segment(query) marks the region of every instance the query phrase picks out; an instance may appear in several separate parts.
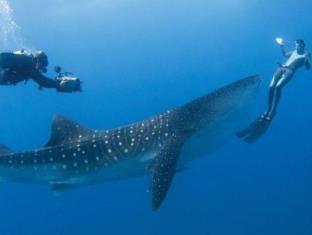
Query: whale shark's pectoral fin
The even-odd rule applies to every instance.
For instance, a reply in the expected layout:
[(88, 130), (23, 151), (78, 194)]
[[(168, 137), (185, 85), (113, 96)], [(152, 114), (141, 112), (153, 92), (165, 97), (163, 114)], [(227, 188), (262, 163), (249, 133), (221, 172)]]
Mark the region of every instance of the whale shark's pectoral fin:
[[(151, 172), (155, 172), (154, 171), (157, 165), (157, 160), (155, 157), (154, 159), (150, 161), (149, 165), (147, 166), (147, 170)], [(185, 172), (183, 171), (187, 170), (187, 167), (184, 165), (177, 165), (176, 168), (175, 172), (178, 173)]]
[(152, 195), (152, 205), (154, 210), (158, 209), (165, 198), (167, 193), (169, 189), (173, 178), (176, 171), (177, 161), (178, 163), (179, 156), (183, 142), (176, 139), (174, 139), (165, 147), (161, 151), (151, 163), (152, 164), (151, 169), (153, 173), (152, 178), (152, 183), (151, 187)]
[(9, 148), (1, 144), (0, 145), (0, 156), (8, 155), (12, 153), (13, 153)]
[(92, 135), (95, 131), (82, 126), (79, 124), (69, 119), (62, 116), (56, 115), (55, 114), (53, 121), (51, 131), (51, 135), (50, 140), (46, 143), (45, 147), (48, 147), (66, 143), (77, 140), (80, 138), (84, 138), (84, 137)]

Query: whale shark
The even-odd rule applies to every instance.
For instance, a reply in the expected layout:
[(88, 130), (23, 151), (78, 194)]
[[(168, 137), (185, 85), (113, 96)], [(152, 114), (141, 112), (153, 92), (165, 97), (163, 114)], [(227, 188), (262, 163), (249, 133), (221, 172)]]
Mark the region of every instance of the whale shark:
[(187, 162), (207, 155), (225, 143), (240, 127), (248, 112), (253, 106), (261, 79), (257, 76), (251, 76), (232, 83), (183, 105), (173, 108), (141, 121), (107, 130), (96, 130), (87, 128), (65, 117), (57, 115), (53, 118), (50, 139), (43, 147), (29, 151), (15, 153), (4, 145), (0, 145), (0, 178), (4, 180), (25, 183), (37, 183), (50, 185), (54, 191), (58, 191), (93, 184), (145, 175), (151, 175), (151, 182), (150, 189), (152, 196), (152, 206), (154, 210), (158, 209), (164, 200), (167, 194), (175, 174), (186, 167)]

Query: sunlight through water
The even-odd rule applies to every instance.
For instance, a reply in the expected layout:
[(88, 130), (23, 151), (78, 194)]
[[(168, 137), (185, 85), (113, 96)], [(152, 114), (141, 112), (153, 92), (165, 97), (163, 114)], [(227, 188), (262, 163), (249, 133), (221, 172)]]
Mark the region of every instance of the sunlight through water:
[(11, 49), (22, 48), (23, 46), (23, 41), (20, 34), (20, 28), (13, 18), (13, 11), (8, 1), (6, 0), (0, 0), (0, 36), (1, 34), (0, 41), (0, 49), (3, 50), (7, 50)]

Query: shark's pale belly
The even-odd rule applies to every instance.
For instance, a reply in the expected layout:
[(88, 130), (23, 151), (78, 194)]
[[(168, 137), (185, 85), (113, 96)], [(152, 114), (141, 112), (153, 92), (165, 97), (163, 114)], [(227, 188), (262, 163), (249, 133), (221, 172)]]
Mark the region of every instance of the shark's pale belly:
[[(98, 182), (100, 180), (104, 182), (125, 179), (145, 175), (152, 173), (148, 169), (150, 163), (152, 159), (156, 157), (160, 150), (154, 150), (138, 156), (132, 159), (122, 161), (116, 164), (104, 169), (96, 175), (95, 174), (95, 178)], [(227, 132), (229, 131), (224, 132), (222, 131), (219, 133), (202, 133), (199, 135), (195, 135), (186, 142), (182, 149), (180, 159), (177, 168), (184, 168), (188, 161), (194, 160), (201, 157), (209, 154), (221, 145), (225, 143), (228, 138), (232, 135), (233, 131)], [(91, 176), (89, 179), (86, 178), (82, 180), (93, 180)], [(214, 139), (210, 139), (213, 135)]]
[(131, 178), (139, 176), (146, 175), (150, 173), (148, 169), (150, 161), (157, 156), (158, 152), (159, 151), (150, 151), (139, 155), (134, 158), (128, 160), (124, 160), (119, 162), (104, 169), (103, 169), (94, 175), (92, 175), (81, 180), (92, 181), (100, 181), (104, 182), (124, 179)]

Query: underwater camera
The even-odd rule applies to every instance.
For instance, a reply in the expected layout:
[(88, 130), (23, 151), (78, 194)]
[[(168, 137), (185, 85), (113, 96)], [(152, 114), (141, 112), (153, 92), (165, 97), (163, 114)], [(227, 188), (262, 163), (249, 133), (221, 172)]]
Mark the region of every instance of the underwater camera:
[(69, 72), (62, 72), (62, 68), (60, 66), (56, 66), (55, 65), (54, 70), (57, 74), (58, 75), (54, 78), (59, 82), (60, 86), (60, 87), (59, 91), (64, 92), (69, 92), (69, 93), (78, 91), (82, 91), (81, 88), (81, 83), (82, 83), (79, 78), (75, 77), (73, 73)]

